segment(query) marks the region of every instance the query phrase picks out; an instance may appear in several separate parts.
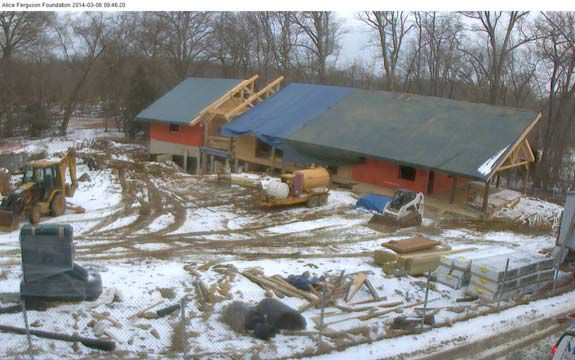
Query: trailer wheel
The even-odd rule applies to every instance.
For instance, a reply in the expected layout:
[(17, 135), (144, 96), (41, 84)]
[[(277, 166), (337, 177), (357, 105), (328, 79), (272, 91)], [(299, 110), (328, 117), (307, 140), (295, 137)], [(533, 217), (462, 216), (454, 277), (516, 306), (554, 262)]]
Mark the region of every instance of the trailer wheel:
[(31, 224), (36, 224), (40, 221), (41, 217), (41, 209), (39, 205), (36, 205), (32, 207), (29, 217), (29, 220)]
[(50, 215), (54, 217), (59, 216), (65, 213), (66, 209), (66, 199), (64, 195), (65, 194), (59, 193), (55, 195), (50, 204)]
[(306, 204), (308, 208), (312, 208), (317, 207), (320, 205), (320, 199), (318, 195), (313, 195), (308, 199)]

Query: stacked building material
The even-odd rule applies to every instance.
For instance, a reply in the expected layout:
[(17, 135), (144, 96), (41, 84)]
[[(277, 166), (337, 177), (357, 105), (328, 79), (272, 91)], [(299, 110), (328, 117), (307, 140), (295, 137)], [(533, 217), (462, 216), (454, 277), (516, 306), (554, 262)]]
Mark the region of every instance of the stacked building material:
[[(478, 260), (471, 264), (471, 274), (467, 293), (479, 297), (485, 301), (495, 301), (499, 299), (507, 299), (518, 296), (537, 291), (550, 281), (553, 277), (553, 259), (542, 255), (529, 253), (522, 251), (515, 251), (515, 253), (499, 255)], [(506, 271), (507, 258), (509, 263)]]
[(471, 274), (471, 266), (474, 261), (489, 258), (496, 256), (514, 253), (515, 251), (509, 248), (497, 247), (492, 247), (484, 249), (454, 254), (448, 254), (441, 256), (440, 263), (435, 272), (436, 281), (455, 289), (459, 289), (469, 285)]
[(398, 271), (404, 274), (413, 275), (418, 275), (425, 274), (430, 271), (434, 271), (438, 266), (442, 255), (458, 253), (476, 249), (468, 247), (466, 248), (453, 249), (447, 244), (442, 243), (421, 237), (416, 237), (397, 241), (391, 241), (381, 245), (387, 249), (376, 249), (374, 252), (374, 262), (378, 265), (382, 266), (385, 272), (389, 272)]

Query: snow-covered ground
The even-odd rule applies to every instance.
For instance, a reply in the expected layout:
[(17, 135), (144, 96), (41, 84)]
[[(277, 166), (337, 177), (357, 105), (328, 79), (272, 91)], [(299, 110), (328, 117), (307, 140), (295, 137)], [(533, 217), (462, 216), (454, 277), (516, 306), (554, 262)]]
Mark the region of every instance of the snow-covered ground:
[[(371, 252), (384, 242), (422, 235), (458, 247), (486, 248), (492, 246), (519, 248), (535, 252), (554, 246), (553, 232), (458, 226), (438, 218), (425, 218), (421, 227), (381, 231), (368, 226), (371, 214), (355, 209), (356, 195), (348, 191), (331, 190), (328, 204), (317, 208), (297, 207), (285, 209), (263, 210), (257, 206), (255, 190), (234, 185), (224, 188), (205, 178), (184, 174), (168, 164), (145, 162), (145, 150), (142, 146), (104, 138), (112, 136), (99, 130), (76, 128), (67, 137), (24, 142), (28, 150), (42, 149), (49, 154), (63, 153), (69, 146), (76, 146), (78, 154), (89, 154), (98, 160), (101, 170), (92, 170), (80, 163), (77, 175), (88, 173), (90, 181), (83, 182), (70, 202), (87, 210), (80, 214), (70, 211), (58, 218), (45, 218), (42, 222), (70, 223), (75, 229), (76, 262), (101, 271), (105, 292), (95, 303), (62, 304), (43, 311), (29, 311), (29, 320), (42, 329), (115, 339), (119, 351), (126, 351), (127, 357), (144, 356), (161, 358), (181, 351), (178, 313), (161, 319), (129, 318), (132, 314), (161, 301), (154, 309), (184, 300), (186, 304), (188, 352), (204, 358), (268, 358), (310, 356), (317, 352), (317, 329), (314, 322), (321, 310), (313, 308), (303, 312), (309, 332), (282, 334), (267, 342), (236, 333), (220, 320), (220, 311), (234, 300), (255, 304), (264, 297), (264, 290), (239, 273), (255, 269), (268, 276), (298, 274), (308, 270), (315, 276), (365, 271), (381, 297), (387, 298), (381, 303), (400, 302), (404, 305), (416, 304), (425, 297), (425, 278), (389, 276), (373, 263)], [(574, 305), (572, 293), (523, 305), (506, 302), (511, 308), (498, 314), (489, 306), (475, 302), (461, 306), (455, 300), (465, 294), (461, 291), (435, 283), (429, 293), (430, 307), (448, 309), (437, 312), (438, 327), (418, 335), (395, 335), (389, 331), (389, 322), (400, 313), (394, 312), (368, 320), (339, 321), (351, 316), (368, 314), (369, 310), (355, 310), (349, 314), (332, 307), (326, 309), (328, 328), (323, 340), (328, 348), (350, 348), (342, 353), (329, 353), (329, 358), (378, 358), (461, 344), (545, 315), (546, 308), (559, 312)], [(0, 234), (0, 293), (10, 293), (19, 291), (20, 273), (18, 231)], [(521, 199), (513, 208), (501, 210), (496, 216), (520, 222), (533, 218), (533, 213), (556, 216), (560, 208), (536, 199)], [(35, 340), (34, 345), (41, 348), (36, 358), (88, 358), (94, 350), (66, 343)], [(25, 337), (0, 333), (5, 358), (26, 349)], [(194, 284), (199, 278), (218, 300), (206, 310), (198, 298)], [(22, 324), (21, 314), (0, 314), (0, 323)], [(295, 309), (307, 303), (292, 296), (280, 300)], [(268, 182), (276, 179), (255, 174), (240, 174), (248, 178)], [(363, 288), (353, 300), (358, 302), (371, 298)], [(391, 338), (368, 345), (353, 346), (385, 337)], [(97, 317), (106, 314), (118, 324)], [(402, 315), (412, 316), (416, 310), (408, 309)]]

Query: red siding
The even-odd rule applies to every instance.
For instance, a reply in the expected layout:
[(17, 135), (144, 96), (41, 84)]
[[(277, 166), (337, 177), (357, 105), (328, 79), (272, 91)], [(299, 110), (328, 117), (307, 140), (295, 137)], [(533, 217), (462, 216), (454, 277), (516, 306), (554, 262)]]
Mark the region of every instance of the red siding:
[[(352, 178), (355, 180), (375, 185), (394, 189), (399, 188), (404, 188), (423, 193), (428, 195), (429, 174), (429, 170), (416, 169), (416, 176), (414, 181), (405, 180), (399, 177), (399, 165), (384, 161), (372, 159), (367, 159), (365, 163), (354, 165), (352, 169)], [(451, 177), (442, 173), (434, 172), (433, 193), (452, 189)], [(468, 182), (469, 180), (460, 177), (457, 181), (458, 185)]]
[(177, 132), (169, 130), (169, 124), (161, 123), (150, 123), (150, 138), (156, 140), (163, 141), (185, 145), (199, 147), (203, 145), (203, 137), (202, 128), (200, 124), (194, 126), (180, 125)]
[(392, 188), (404, 188), (419, 192), (427, 193), (427, 189), (428, 172), (425, 170), (417, 169), (416, 172), (415, 181), (404, 180), (399, 177), (399, 165), (393, 163), (372, 159), (367, 159), (365, 163), (354, 165), (352, 171), (352, 178), (355, 180), (383, 187)]
[[(451, 190), (452, 184), (452, 177), (448, 175), (441, 173), (435, 172), (434, 177), (434, 184), (433, 188), (434, 193), (442, 191)], [(461, 185), (466, 183), (470, 181), (470, 180), (463, 178), (458, 178), (457, 181), (457, 185)]]

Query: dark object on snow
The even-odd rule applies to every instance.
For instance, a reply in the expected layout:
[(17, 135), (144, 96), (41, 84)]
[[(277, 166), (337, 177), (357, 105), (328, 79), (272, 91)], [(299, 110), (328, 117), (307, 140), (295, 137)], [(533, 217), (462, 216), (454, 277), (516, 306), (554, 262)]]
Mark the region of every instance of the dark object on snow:
[[(79, 342), (88, 347), (99, 350), (108, 351), (113, 351), (115, 348), (115, 344), (113, 341), (102, 339), (97, 339), (89, 338), (81, 336), (73, 335), (62, 334), (33, 329), (29, 329), (28, 332), (32, 335), (39, 337), (70, 342)], [(19, 328), (5, 325), (0, 325), (0, 331), (26, 335), (27, 330), (23, 328)]]
[(10, 314), (17, 313), (22, 311), (22, 309), (21, 305), (17, 304), (15, 305), (13, 305), (5, 307), (1, 307), (0, 310), (0, 314)]
[(262, 324), (266, 323), (266, 318), (265, 314), (255, 310), (252, 306), (246, 315), (245, 322), (245, 328), (248, 330), (255, 330), (255, 329), (258, 324)]
[(277, 332), (276, 328), (266, 323), (258, 323), (254, 325), (253, 333), (254, 337), (264, 340), (268, 340), (276, 336)]
[(97, 299), (102, 291), (101, 276), (97, 273), (89, 272), (74, 262), (73, 228), (67, 224), (45, 224), (43, 225), (23, 225), (20, 234), (20, 241), (22, 261), (23, 279), (20, 285), (20, 294), (27, 302), (31, 300), (50, 301), (92, 301)]
[[(390, 328), (397, 330), (406, 330), (410, 331), (415, 329), (421, 326), (422, 319), (421, 317), (409, 318), (403, 316), (394, 318)], [(425, 316), (423, 323), (426, 325), (435, 325), (435, 317), (432, 313)]]
[(90, 171), (97, 170), (99, 170), (99, 167), (95, 158), (90, 156), (82, 156), (81, 158), (83, 162), (83, 163), (87, 165)]
[(168, 315), (180, 309), (181, 308), (181, 304), (177, 303), (179, 304), (174, 304), (160, 309), (156, 311), (156, 314), (158, 318), (160, 318)]
[(298, 289), (308, 291), (310, 286), (314, 286), (320, 282), (325, 280), (325, 276), (317, 277), (311, 277), (308, 270), (300, 275), (289, 275), (286, 281)]
[(256, 306), (256, 310), (261, 312), (266, 315), (267, 321), (268, 323), (278, 329), (293, 330), (302, 330), (306, 328), (306, 320), (298, 311), (290, 307), (275, 299), (269, 298), (265, 298)]
[(78, 179), (79, 182), (90, 182), (91, 180), (91, 178), (88, 173), (85, 173), (81, 175)]
[(263, 313), (256, 311), (254, 307), (238, 301), (234, 301), (223, 310), (223, 321), (231, 327), (234, 331), (241, 333), (245, 333), (249, 330), (254, 330), (256, 324), (265, 323), (266, 319)]

